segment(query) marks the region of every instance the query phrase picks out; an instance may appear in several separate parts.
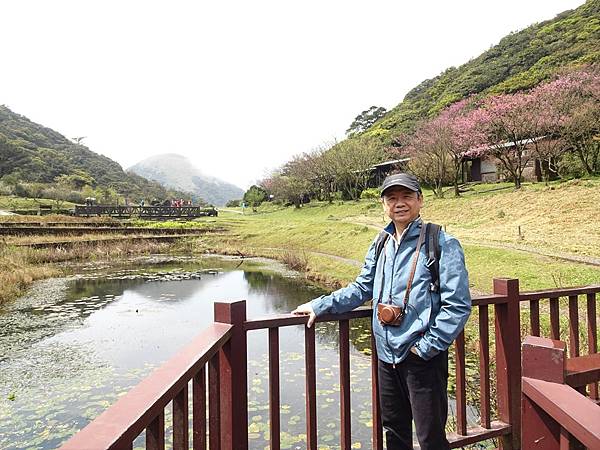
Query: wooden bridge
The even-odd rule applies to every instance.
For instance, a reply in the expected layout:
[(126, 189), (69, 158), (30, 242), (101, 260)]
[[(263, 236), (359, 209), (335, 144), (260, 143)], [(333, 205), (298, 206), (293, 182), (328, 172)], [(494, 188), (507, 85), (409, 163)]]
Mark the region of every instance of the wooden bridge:
[[(456, 410), (456, 427), (448, 435), (452, 449), (496, 438), (500, 449), (569, 449), (582, 444), (591, 449), (600, 449), (600, 411), (598, 389), (600, 374), (597, 328), (597, 304), (600, 285), (520, 293), (518, 279), (495, 279), (493, 294), (474, 298), (471, 319), (479, 334), (477, 353), (479, 360), (477, 404), (480, 413), (479, 424), (467, 424), (467, 394), (465, 337), (462, 333), (454, 343)], [(61, 449), (131, 449), (133, 441), (144, 431), (147, 449), (163, 449), (165, 445), (165, 406), (173, 402), (173, 449), (188, 449), (191, 436), (193, 450), (209, 449), (248, 450), (247, 332), (268, 328), (269, 358), (269, 433), (271, 450), (280, 450), (280, 430), (279, 328), (305, 324), (308, 318), (287, 314), (247, 320), (245, 301), (229, 303), (215, 303), (214, 323), (199, 334), (197, 338), (67, 442)], [(350, 320), (372, 316), (371, 308), (361, 308), (346, 314), (321, 316), (318, 321), (338, 322), (339, 326), (340, 408), (340, 448), (351, 449), (350, 362)], [(317, 410), (315, 330), (305, 327), (306, 407), (306, 449), (317, 450)], [(377, 357), (372, 341), (372, 449), (383, 449), (382, 426), (378, 406)], [(549, 325), (549, 337), (538, 337), (545, 324)], [(581, 355), (581, 339), (586, 339), (587, 355)], [(188, 410), (190, 382), (192, 394), (192, 411)], [(521, 345), (521, 333), (532, 335)], [(495, 352), (490, 352), (490, 336), (495, 344)], [(495, 391), (489, 381), (495, 379)], [(560, 334), (565, 326), (567, 335)], [(493, 322), (489, 319), (493, 307)]]
[(108, 216), (116, 218), (124, 218), (137, 217), (145, 219), (178, 219), (183, 218), (187, 219), (208, 216), (217, 216), (218, 212), (215, 208), (209, 208), (197, 206), (183, 206), (179, 207), (163, 206), (120, 206), (98, 205), (75, 205), (74, 215), (83, 217), (104, 216)]

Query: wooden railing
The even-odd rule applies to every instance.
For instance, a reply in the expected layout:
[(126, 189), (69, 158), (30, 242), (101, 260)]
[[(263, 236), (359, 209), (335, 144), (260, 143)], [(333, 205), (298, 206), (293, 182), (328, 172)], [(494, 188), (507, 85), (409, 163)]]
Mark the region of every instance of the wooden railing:
[[(280, 449), (280, 430), (279, 328), (306, 324), (307, 317), (288, 314), (246, 320), (245, 300), (231, 303), (215, 303), (215, 321), (208, 335), (202, 335), (190, 346), (152, 374), (68, 442), (63, 448), (131, 448), (131, 442), (146, 428), (147, 448), (164, 448), (164, 407), (173, 399), (173, 436), (174, 448), (188, 449), (187, 432), (187, 382), (193, 379), (193, 446), (194, 450), (206, 448), (206, 406), (204, 364), (209, 363), (209, 449), (245, 450), (248, 443), (247, 333), (261, 329), (268, 329), (270, 449)], [(539, 299), (548, 298), (587, 296), (589, 350), (596, 352), (595, 294), (600, 291), (600, 286), (520, 294), (518, 279), (494, 279), (494, 294), (473, 298), (473, 313), (470, 320), (478, 322), (479, 342), (469, 352), (478, 352), (478, 374), (473, 374), (479, 386), (478, 405), (467, 402), (466, 351), (465, 335), (461, 332), (454, 346), (456, 427), (447, 435), (453, 448), (497, 438), (499, 447), (506, 450), (521, 448), (521, 302), (539, 302), (531, 310), (532, 323), (540, 330)], [(350, 320), (371, 317), (372, 309), (364, 307), (345, 314), (320, 316), (318, 322), (339, 322), (340, 392), (340, 447), (349, 449), (352, 435), (350, 400)], [(304, 328), (305, 362), (306, 433), (308, 449), (317, 449), (316, 355), (315, 328)], [(379, 412), (376, 350), (372, 341), (372, 449), (383, 449), (382, 425)], [(478, 406), (480, 418), (478, 424), (467, 423), (467, 410)], [(550, 304), (550, 323), (559, 323), (556, 307)], [(573, 312), (569, 324), (580, 326)], [(493, 331), (490, 321), (490, 305), (494, 315)], [(490, 351), (492, 338), (495, 344), (495, 351)], [(493, 379), (496, 383), (493, 395)], [(569, 307), (576, 303), (570, 300)]]
[(229, 411), (222, 411), (221, 394), (221, 384), (225, 384), (223, 369), (227, 364), (227, 348), (233, 332), (230, 324), (214, 323), (205, 330), (190, 344), (140, 383), (61, 447), (64, 450), (133, 449), (133, 441), (145, 430), (146, 449), (165, 449), (165, 408), (171, 401), (173, 405), (173, 448), (188, 448), (189, 433), (188, 384), (192, 380), (193, 402), (193, 435), (194, 449), (206, 448), (206, 373), (208, 369), (209, 393), (209, 439), (210, 449), (221, 448), (220, 437), (223, 431), (220, 415)]
[[(580, 357), (574, 356), (567, 359), (565, 342), (557, 340), (528, 336), (523, 343), (523, 357), (522, 404), (523, 416), (522, 449), (543, 448), (547, 450), (568, 450), (582, 445), (590, 449), (600, 449), (600, 406), (590, 398), (577, 391), (569, 382), (569, 361), (577, 361)], [(600, 381), (600, 358), (597, 354), (585, 359), (594, 360), (596, 372), (592, 379)]]
[[(568, 356), (572, 358), (580, 356), (582, 352), (582, 345), (585, 341), (588, 355), (598, 353), (597, 295), (600, 291), (600, 285), (577, 288), (564, 288), (534, 292), (520, 293), (521, 302), (528, 302), (530, 306), (523, 311), (529, 311), (529, 328), (525, 334), (546, 337), (555, 340), (562, 340), (568, 342)], [(542, 332), (540, 313), (540, 308), (544, 308), (549, 313), (549, 321), (547, 333)], [(599, 399), (598, 382), (589, 383), (589, 396), (594, 399)], [(584, 322), (585, 330), (579, 325)], [(584, 301), (584, 305), (580, 305), (580, 300)], [(582, 318), (582, 310), (586, 311)]]

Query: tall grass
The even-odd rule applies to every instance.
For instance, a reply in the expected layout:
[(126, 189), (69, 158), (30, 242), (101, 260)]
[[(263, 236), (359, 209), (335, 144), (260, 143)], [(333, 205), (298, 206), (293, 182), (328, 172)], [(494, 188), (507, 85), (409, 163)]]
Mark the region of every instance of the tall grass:
[(281, 256), (281, 260), (291, 269), (299, 272), (306, 272), (308, 265), (308, 260), (306, 252), (302, 251), (298, 252), (296, 251), (284, 250)]
[(78, 260), (102, 260), (118, 258), (139, 254), (163, 253), (169, 251), (171, 244), (145, 241), (126, 240), (118, 243), (87, 242), (82, 241), (68, 248), (55, 248), (39, 249), (23, 248), (7, 245), (4, 241), (0, 242), (0, 305), (21, 295), (33, 281), (40, 279), (56, 276), (65, 273), (65, 269), (60, 267), (57, 263)]
[(8, 246), (2, 242), (0, 245), (0, 305), (6, 301), (15, 298), (23, 293), (26, 288), (34, 281), (38, 279), (55, 276), (61, 272), (52, 266), (39, 266), (28, 260), (27, 252)]

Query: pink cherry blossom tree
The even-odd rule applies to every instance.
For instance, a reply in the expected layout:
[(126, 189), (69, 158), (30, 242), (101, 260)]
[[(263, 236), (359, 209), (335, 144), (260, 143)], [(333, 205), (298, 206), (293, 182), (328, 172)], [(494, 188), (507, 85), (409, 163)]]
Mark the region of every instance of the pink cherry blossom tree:
[(580, 161), (587, 174), (591, 175), (600, 174), (600, 66), (591, 66), (564, 75), (540, 88), (547, 96), (552, 98), (551, 103), (560, 119), (557, 124), (557, 133), (564, 141), (567, 147)]
[(437, 116), (420, 122), (413, 135), (403, 138), (406, 143), (405, 149), (411, 158), (409, 166), (413, 172), (432, 186), (435, 196), (443, 197), (443, 185), (452, 183), (456, 197), (460, 195), (459, 187), (465, 153), (487, 142), (486, 129), (481, 125), (486, 123), (486, 111), (477, 108), (477, 102), (470, 99), (465, 99), (448, 106)]
[(450, 139), (449, 130), (432, 121), (422, 121), (413, 134), (400, 136), (395, 141), (400, 146), (399, 156), (407, 156), (411, 159), (408, 164), (409, 170), (417, 176), (422, 182), (431, 187), (435, 196), (440, 198), (444, 196), (443, 187), (452, 181), (452, 163), (448, 147)]

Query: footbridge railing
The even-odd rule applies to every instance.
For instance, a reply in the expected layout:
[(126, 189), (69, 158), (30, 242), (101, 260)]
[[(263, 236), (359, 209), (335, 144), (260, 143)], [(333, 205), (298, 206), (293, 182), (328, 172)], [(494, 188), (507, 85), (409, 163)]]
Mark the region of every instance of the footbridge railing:
[[(135, 438), (145, 431), (147, 449), (162, 449), (165, 444), (164, 409), (173, 401), (173, 448), (180, 449), (216, 449), (239, 450), (248, 449), (248, 428), (247, 335), (255, 330), (268, 330), (269, 442), (271, 450), (281, 448), (280, 395), (282, 387), (279, 377), (279, 332), (282, 327), (304, 325), (308, 318), (289, 314), (247, 319), (245, 301), (215, 303), (214, 323), (178, 354), (163, 365), (67, 442), (62, 449), (130, 449)], [(452, 447), (456, 448), (493, 439), (500, 449), (518, 449), (521, 445), (521, 331), (521, 317), (528, 318), (533, 330), (539, 334), (548, 333), (559, 336), (567, 324), (570, 348), (579, 349), (572, 341), (587, 342), (587, 353), (597, 353), (596, 301), (600, 286), (520, 293), (518, 279), (494, 279), (494, 294), (475, 297), (467, 335), (461, 332), (452, 349), (450, 390), (454, 398), (454, 412), (448, 435)], [(371, 316), (372, 309), (364, 307), (348, 313), (318, 317), (319, 322), (334, 322), (338, 324), (339, 354), (339, 396), (340, 418), (339, 444), (342, 449), (351, 449), (350, 322)], [(318, 449), (315, 328), (304, 328), (306, 449)], [(372, 449), (383, 449), (382, 425), (379, 414), (376, 351), (371, 343)], [(584, 376), (578, 382), (590, 386), (590, 397), (597, 396), (597, 384)], [(579, 296), (586, 296), (585, 320), (578, 320), (582, 313), (577, 302)], [(548, 298), (548, 305), (539, 302)], [(561, 313), (567, 307), (569, 314)], [(190, 389), (193, 397), (188, 399)]]
[(74, 215), (83, 217), (104, 216), (108, 216), (118, 218), (124, 218), (137, 217), (146, 219), (187, 218), (192, 218), (206, 216), (217, 216), (218, 212), (216, 209), (197, 206), (183, 206), (179, 207), (165, 206), (121, 206), (99, 205), (76, 205), (74, 211)]

